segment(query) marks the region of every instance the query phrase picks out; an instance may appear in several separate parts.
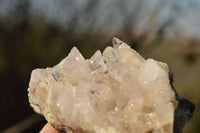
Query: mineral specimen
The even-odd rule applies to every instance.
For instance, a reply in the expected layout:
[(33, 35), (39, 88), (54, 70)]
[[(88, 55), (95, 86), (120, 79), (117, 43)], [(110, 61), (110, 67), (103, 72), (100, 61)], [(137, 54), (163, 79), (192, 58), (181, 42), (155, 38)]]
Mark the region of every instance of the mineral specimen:
[(146, 60), (128, 45), (116, 38), (113, 39), (113, 47), (107, 47), (102, 54), (99, 50), (90, 59), (85, 60), (77, 48), (74, 47), (66, 58), (62, 60), (59, 64), (51, 68), (33, 70), (29, 86), (29, 100), (32, 107), (36, 112), (43, 115), (50, 124), (60, 131), (78, 133), (174, 133), (174, 117), (176, 108), (178, 104), (177, 99), (170, 83), (169, 74), (169, 70), (167, 64), (151, 59)]

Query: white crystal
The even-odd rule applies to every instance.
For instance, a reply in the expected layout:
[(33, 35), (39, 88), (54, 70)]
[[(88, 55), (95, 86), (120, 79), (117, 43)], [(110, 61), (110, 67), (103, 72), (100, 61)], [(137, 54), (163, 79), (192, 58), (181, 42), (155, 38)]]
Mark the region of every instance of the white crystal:
[(175, 95), (169, 83), (168, 72), (169, 72), (167, 64), (150, 59), (146, 60), (134, 50), (130, 48), (127, 44), (114, 37), (113, 42), (114, 47), (108, 47), (103, 51), (103, 56), (99, 50), (89, 59), (85, 60), (77, 48), (74, 47), (66, 58), (64, 59), (57, 65), (52, 68), (33, 70), (29, 86), (29, 98), (30, 104), (36, 112), (43, 115), (51, 125), (60, 130), (77, 133), (173, 133), (174, 112), (176, 107)]

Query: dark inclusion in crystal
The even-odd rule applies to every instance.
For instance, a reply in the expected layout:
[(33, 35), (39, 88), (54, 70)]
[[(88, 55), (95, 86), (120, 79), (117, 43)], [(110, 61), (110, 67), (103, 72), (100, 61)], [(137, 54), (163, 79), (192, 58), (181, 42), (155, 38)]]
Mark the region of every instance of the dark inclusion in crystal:
[(194, 108), (195, 110), (195, 105), (191, 102), (190, 101), (179, 96), (175, 89), (173, 85), (173, 74), (170, 70), (169, 75), (170, 83), (172, 88), (175, 93), (176, 99), (178, 102), (178, 106), (175, 111), (174, 122), (174, 133), (181, 133), (183, 132), (183, 128), (185, 125), (191, 118), (193, 114)]

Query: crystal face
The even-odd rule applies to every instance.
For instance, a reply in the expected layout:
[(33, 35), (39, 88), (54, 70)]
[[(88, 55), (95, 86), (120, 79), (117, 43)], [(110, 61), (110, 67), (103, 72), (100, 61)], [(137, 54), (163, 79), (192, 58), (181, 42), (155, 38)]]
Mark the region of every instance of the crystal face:
[(173, 133), (174, 115), (177, 104), (174, 91), (172, 90), (169, 79), (169, 70), (167, 64), (151, 59), (145, 59), (134, 50), (130, 48), (130, 46), (116, 38), (113, 38), (113, 47), (106, 47), (102, 54), (99, 50), (89, 59), (85, 60), (77, 48), (74, 47), (66, 58), (62, 60), (59, 64), (51, 68), (33, 70), (29, 86), (29, 100), (32, 107), (36, 112), (43, 115), (52, 126), (61, 131), (77, 133)]

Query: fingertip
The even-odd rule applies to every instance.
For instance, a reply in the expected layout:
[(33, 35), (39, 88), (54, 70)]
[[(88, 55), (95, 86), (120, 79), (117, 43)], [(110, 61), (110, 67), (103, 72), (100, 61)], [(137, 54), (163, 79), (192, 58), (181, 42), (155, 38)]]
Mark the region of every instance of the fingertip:
[(42, 128), (43, 129), (39, 132), (42, 133), (60, 133), (60, 132), (56, 130), (48, 123)]

